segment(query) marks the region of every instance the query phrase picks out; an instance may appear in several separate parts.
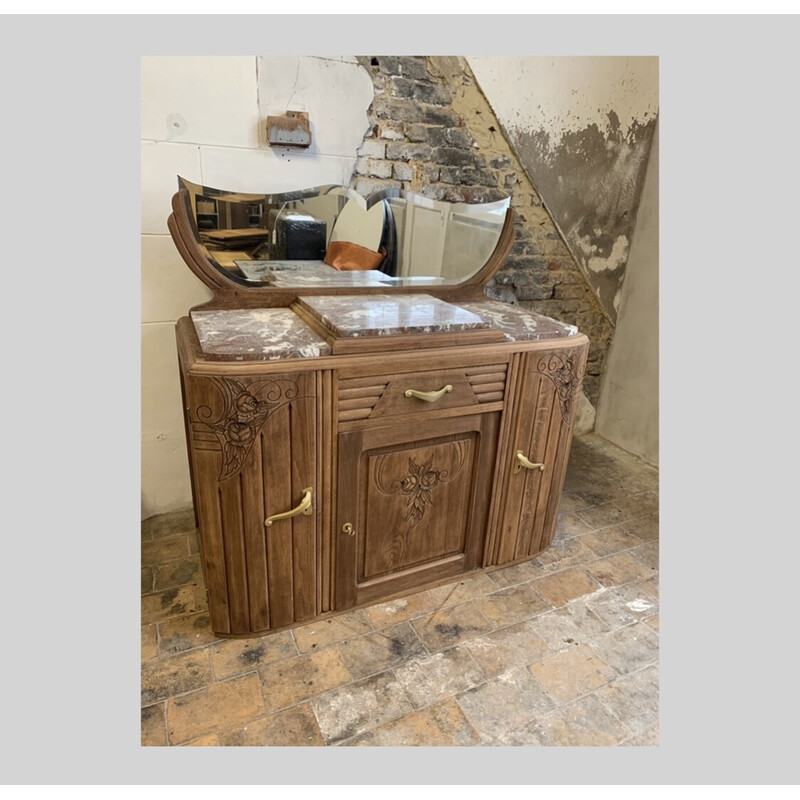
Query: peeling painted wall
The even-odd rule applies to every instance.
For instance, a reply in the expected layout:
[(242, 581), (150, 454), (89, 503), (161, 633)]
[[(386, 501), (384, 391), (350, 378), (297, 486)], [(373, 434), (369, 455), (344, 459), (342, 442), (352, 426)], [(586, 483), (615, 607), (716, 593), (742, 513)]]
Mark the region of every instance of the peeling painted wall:
[(517, 154), (609, 319), (616, 322), (627, 261), (658, 111), (658, 59), (654, 57), (470, 57), (469, 64)]
[(658, 464), (659, 442), (659, 388), (658, 241), (659, 237), (658, 202), (658, 132), (656, 128), (634, 230), (623, 289), (618, 322), (604, 372), (595, 421), (595, 430), (603, 437), (652, 464)]

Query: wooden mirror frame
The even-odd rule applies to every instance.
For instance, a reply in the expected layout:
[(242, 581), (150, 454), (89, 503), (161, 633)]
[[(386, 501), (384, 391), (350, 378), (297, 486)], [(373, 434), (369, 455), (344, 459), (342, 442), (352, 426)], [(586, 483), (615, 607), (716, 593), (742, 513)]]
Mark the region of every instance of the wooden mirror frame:
[(191, 270), (215, 294), (211, 300), (194, 308), (202, 310), (248, 308), (289, 307), (298, 297), (316, 295), (352, 295), (424, 293), (446, 301), (457, 302), (477, 301), (485, 298), (485, 286), (508, 257), (515, 238), (514, 225), (515, 215), (511, 207), (507, 210), (497, 245), (483, 266), (467, 280), (455, 285), (383, 286), (333, 286), (273, 287), (237, 281), (223, 273), (204, 253), (191, 209), (190, 195), (184, 187), (172, 197), (172, 211), (167, 220), (168, 229), (179, 253)]

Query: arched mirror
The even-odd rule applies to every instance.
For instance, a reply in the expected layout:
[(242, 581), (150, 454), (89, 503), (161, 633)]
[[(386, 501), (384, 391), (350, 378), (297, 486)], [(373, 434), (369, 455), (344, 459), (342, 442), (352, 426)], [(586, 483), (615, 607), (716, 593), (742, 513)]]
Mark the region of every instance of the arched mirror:
[(243, 287), (284, 289), (355, 287), (379, 288), (404, 287), (453, 287), (471, 280), (487, 265), (508, 227), (509, 199), (483, 204), (446, 203), (399, 189), (389, 189), (365, 199), (349, 187), (330, 185), (277, 194), (242, 193), (198, 185), (179, 177), (179, 187), (191, 229), (182, 236), (205, 259), (224, 281)]

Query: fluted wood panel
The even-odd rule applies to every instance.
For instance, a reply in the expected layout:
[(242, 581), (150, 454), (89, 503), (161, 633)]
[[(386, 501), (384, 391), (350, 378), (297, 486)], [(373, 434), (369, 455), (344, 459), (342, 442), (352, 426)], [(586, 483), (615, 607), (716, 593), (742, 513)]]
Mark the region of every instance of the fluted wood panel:
[[(282, 627), (316, 616), (318, 580), (317, 535), (319, 512), (317, 445), (316, 375), (312, 373), (268, 378), (250, 375), (237, 378), (188, 376), (185, 380), (195, 496), (197, 503), (202, 556), (213, 628), (217, 633), (240, 634)], [(296, 508), (309, 486), (313, 492), (313, 513), (275, 521), (270, 528), (264, 525), (266, 517)]]
[[(558, 504), (565, 476), (581, 382), (585, 366), (587, 346), (546, 353), (526, 353), (521, 358), (520, 375), (514, 390), (515, 399), (507, 444), (503, 454), (504, 488), (500, 496), (500, 524), (493, 563), (501, 564), (535, 556), (551, 543), (557, 522)], [(515, 472), (516, 452), (520, 450), (529, 461), (544, 464), (544, 470), (523, 468)]]

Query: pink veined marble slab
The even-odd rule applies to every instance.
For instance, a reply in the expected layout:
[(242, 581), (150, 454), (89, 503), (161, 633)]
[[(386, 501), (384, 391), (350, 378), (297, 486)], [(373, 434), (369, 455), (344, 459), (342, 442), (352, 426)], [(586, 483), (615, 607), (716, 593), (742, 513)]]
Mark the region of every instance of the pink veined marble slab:
[(395, 294), (361, 296), (317, 296), (301, 298), (300, 303), (312, 314), (324, 323), (338, 336), (344, 338), (389, 336), (410, 333), (424, 333), (489, 329), (494, 327), (490, 321), (467, 309), (424, 294)]
[(487, 299), (486, 301), (460, 303), (461, 307), (491, 321), (494, 327), (502, 331), (509, 341), (535, 340), (575, 336), (578, 332), (578, 327), (536, 313), (515, 305)]
[(203, 354), (210, 360), (240, 361), (245, 360), (269, 360), (316, 357), (330, 355), (331, 347), (288, 308), (268, 309), (215, 310), (190, 312)]
[(340, 271), (318, 260), (272, 261), (250, 261), (238, 260), (234, 262), (251, 282), (279, 288), (287, 288), (307, 286), (371, 286), (382, 285), (388, 277), (380, 270)]

